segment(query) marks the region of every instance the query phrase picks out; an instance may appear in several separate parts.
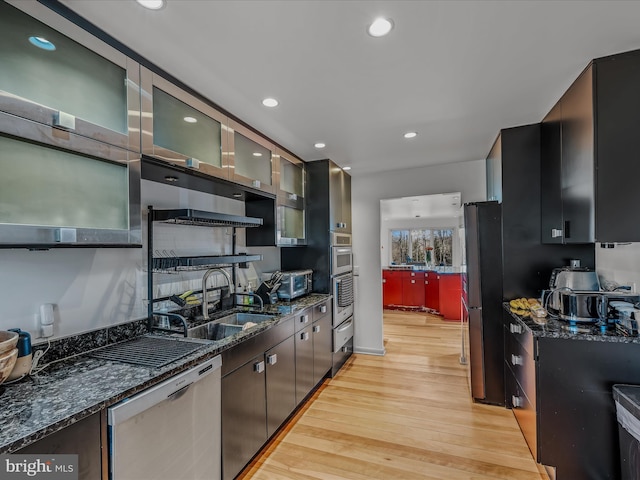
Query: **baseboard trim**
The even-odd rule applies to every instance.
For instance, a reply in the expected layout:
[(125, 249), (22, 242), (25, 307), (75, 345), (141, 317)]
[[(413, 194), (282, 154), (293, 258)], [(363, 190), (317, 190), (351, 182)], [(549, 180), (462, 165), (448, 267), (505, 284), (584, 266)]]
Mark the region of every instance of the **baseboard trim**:
[(386, 352), (385, 348), (379, 349), (370, 348), (362, 347), (354, 347), (354, 353), (361, 354), (373, 355), (378, 356), (384, 356)]

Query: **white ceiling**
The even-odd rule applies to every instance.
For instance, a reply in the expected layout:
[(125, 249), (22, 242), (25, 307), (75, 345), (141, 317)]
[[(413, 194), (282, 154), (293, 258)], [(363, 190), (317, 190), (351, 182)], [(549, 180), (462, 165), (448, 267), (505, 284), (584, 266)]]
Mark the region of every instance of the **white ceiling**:
[[(591, 59), (640, 47), (640, 1), (337, 1), (325, 0), (243, 1), (169, 0), (161, 11), (147, 11), (132, 0), (61, 0), (66, 5), (171, 74), (304, 159), (331, 158), (342, 166), (353, 166), (352, 175), (426, 165), (484, 159), (500, 128), (538, 122)], [(392, 18), (396, 28), (385, 38), (367, 36), (366, 25), (379, 14)], [(260, 101), (269, 95), (279, 99), (280, 105), (272, 110), (262, 106)], [(412, 140), (403, 139), (402, 134), (413, 129), (420, 134)], [(328, 145), (322, 152), (312, 145), (321, 141)]]
[(414, 220), (417, 218), (432, 219), (437, 218), (454, 218), (462, 216), (462, 212), (460, 200), (461, 195), (459, 191), (454, 193), (417, 196), (380, 200), (381, 218), (384, 220)]

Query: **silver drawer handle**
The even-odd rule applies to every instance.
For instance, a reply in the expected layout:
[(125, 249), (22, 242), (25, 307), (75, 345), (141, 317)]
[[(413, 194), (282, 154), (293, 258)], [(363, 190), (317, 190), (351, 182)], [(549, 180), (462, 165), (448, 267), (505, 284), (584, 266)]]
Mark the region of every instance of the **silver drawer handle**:
[(313, 327), (313, 332), (315, 333), (319, 333), (320, 331), (320, 327), (321, 326), (317, 325)]
[(301, 340), (306, 341), (309, 339), (309, 333), (307, 332), (303, 332), (302, 334), (301, 332), (300, 338)]
[(339, 332), (345, 331), (351, 327), (353, 321), (351, 320), (347, 321), (342, 327), (337, 329), (336, 331)]
[(300, 318), (300, 322), (303, 323), (308, 323), (309, 316), (307, 315), (302, 315)]
[(259, 373), (260, 373), (264, 372), (265, 368), (265, 362), (263, 361), (261, 361), (254, 364), (254, 372)]
[(512, 365), (524, 365), (523, 358), (521, 355), (513, 355), (512, 353), (511, 357), (511, 361)]
[(327, 312), (327, 306), (325, 305), (323, 305), (319, 307), (320, 313), (324, 313), (323, 314)]
[(522, 408), (524, 403), (522, 397), (518, 396), (512, 395), (512, 406), (515, 408)]
[(270, 365), (275, 365), (277, 362), (277, 354), (269, 354), (271, 355), (267, 355), (267, 364)]
[(514, 333), (521, 334), (522, 332), (522, 326), (517, 324), (510, 323), (510, 333)]

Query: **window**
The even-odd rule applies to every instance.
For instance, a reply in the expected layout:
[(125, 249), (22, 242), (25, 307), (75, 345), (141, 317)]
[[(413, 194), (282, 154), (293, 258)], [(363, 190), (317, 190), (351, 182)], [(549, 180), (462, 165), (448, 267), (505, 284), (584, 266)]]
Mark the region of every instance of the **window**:
[(453, 239), (453, 229), (407, 229), (405, 230), (391, 230), (391, 260), (392, 264), (410, 263), (417, 263), (448, 266), (452, 265)]

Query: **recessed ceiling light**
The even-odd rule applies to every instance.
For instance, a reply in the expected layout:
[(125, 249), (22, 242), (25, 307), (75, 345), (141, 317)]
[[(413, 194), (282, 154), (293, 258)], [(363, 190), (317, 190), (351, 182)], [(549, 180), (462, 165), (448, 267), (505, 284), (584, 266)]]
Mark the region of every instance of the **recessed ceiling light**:
[(177, 182), (179, 180), (178, 177), (172, 176), (165, 176), (165, 180), (168, 182)]
[(242, 193), (234, 193), (232, 194), (234, 198), (240, 198), (242, 197)]
[(344, 172), (345, 171), (347, 171), (351, 170), (352, 167), (348, 166), (347, 166), (343, 167)]
[(404, 138), (408, 139), (415, 138), (417, 136), (417, 132), (408, 132), (404, 134)]
[(377, 37), (381, 37), (386, 35), (392, 30), (393, 26), (393, 22), (389, 19), (379, 17), (372, 22), (369, 26), (367, 30), (370, 36)]
[(258, 152), (253, 152), (253, 156), (257, 157), (261, 157), (262, 155), (262, 153)]
[(263, 105), (267, 107), (276, 107), (279, 103), (276, 99), (272, 98), (265, 98), (262, 102)]
[(315, 148), (320, 149), (325, 148), (325, 143), (319, 142), (317, 143), (315, 143), (314, 146)]
[(28, 40), (33, 45), (41, 49), (48, 51), (52, 51), (56, 50), (55, 45), (44, 37), (34, 36), (30, 36)]
[(188, 123), (197, 123), (197, 119), (193, 117), (187, 116), (188, 117), (184, 117), (183, 120)]
[(136, 0), (140, 5), (148, 9), (153, 10), (157, 10), (162, 9), (165, 5), (165, 0)]

